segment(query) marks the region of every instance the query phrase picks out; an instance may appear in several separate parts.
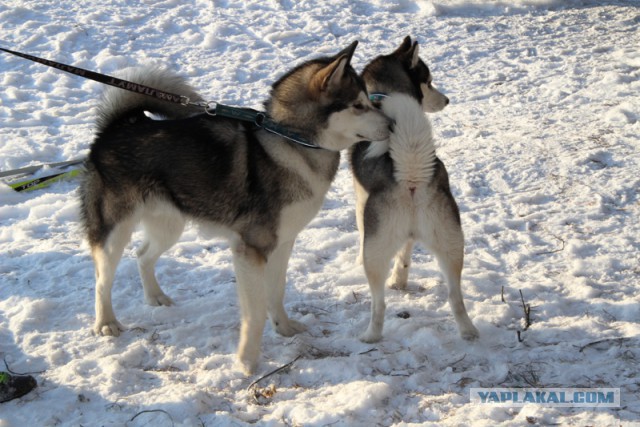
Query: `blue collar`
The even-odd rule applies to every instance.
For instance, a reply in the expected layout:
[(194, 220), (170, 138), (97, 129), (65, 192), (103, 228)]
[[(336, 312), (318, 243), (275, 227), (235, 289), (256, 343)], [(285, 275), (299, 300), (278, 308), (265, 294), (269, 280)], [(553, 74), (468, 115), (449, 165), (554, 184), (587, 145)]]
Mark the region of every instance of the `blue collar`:
[(389, 95), (382, 93), (373, 93), (369, 95), (369, 97), (370, 101), (375, 102), (380, 102)]

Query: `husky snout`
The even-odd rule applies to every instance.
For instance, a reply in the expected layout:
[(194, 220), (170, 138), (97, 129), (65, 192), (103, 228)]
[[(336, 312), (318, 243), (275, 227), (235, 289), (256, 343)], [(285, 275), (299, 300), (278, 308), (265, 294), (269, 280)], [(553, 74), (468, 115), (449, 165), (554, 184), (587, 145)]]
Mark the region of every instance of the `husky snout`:
[(422, 104), (423, 111), (430, 113), (435, 113), (443, 110), (450, 102), (449, 98), (438, 90), (429, 84), (430, 85), (422, 84), (422, 91), (423, 95)]

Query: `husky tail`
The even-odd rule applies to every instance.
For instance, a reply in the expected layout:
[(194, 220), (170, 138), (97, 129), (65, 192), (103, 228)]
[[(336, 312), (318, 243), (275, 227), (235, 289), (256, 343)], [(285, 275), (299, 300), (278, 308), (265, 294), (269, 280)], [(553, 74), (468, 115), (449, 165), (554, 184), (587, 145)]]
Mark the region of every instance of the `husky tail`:
[[(109, 154), (114, 147), (108, 148), (114, 141), (136, 137), (138, 130), (130, 125), (144, 117), (145, 112), (168, 119), (180, 119), (192, 116), (200, 112), (198, 108), (164, 101), (144, 94), (133, 92), (116, 87), (107, 87), (98, 106), (97, 128), (96, 137), (85, 165), (85, 171), (80, 187), (81, 215), (89, 242), (92, 248), (101, 247), (106, 244), (107, 239), (116, 226), (131, 218), (143, 201), (140, 191), (135, 190), (128, 179), (127, 163), (121, 164)], [(157, 68), (146, 67), (125, 69), (118, 77), (128, 81), (178, 95), (189, 97), (191, 102), (199, 102), (203, 99), (180, 77), (168, 71)], [(109, 138), (104, 135), (110, 131), (124, 132), (125, 137)], [(137, 155), (134, 150), (120, 146), (119, 150), (127, 150), (123, 158)]]
[[(199, 112), (197, 108), (164, 101), (144, 94), (144, 92), (138, 93), (116, 87), (110, 86), (103, 93), (98, 109), (97, 128), (98, 132), (102, 132), (111, 124), (131, 114), (135, 115), (145, 111), (167, 119), (177, 119), (189, 117)], [(193, 102), (199, 102), (203, 101), (200, 95), (181, 77), (169, 71), (155, 67), (137, 67), (125, 69), (118, 74), (119, 78), (155, 89), (187, 97)]]
[(425, 182), (431, 181), (436, 163), (436, 157), (435, 148), (430, 121), (425, 115), (419, 103), (413, 97), (400, 93), (396, 93), (385, 98), (382, 104), (382, 111), (394, 121), (393, 131), (388, 140), (371, 144), (366, 155), (367, 158), (377, 157), (388, 151), (394, 162), (394, 176), (396, 181)]

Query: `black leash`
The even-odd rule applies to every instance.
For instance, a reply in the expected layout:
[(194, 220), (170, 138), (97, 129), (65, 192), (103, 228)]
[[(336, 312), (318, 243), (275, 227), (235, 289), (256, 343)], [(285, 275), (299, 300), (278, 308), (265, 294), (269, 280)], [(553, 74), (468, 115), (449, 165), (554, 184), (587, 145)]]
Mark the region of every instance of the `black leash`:
[(191, 102), (190, 97), (159, 90), (154, 88), (115, 77), (76, 67), (8, 49), (0, 48), (1, 51), (26, 59), (55, 68), (62, 71), (108, 85), (140, 94), (150, 96), (160, 100), (179, 104), (186, 106), (195, 106), (204, 108), (205, 113), (214, 116), (219, 116), (252, 122), (258, 127), (303, 146), (316, 149), (322, 148), (305, 139), (293, 131), (280, 125), (268, 117), (265, 113), (250, 109), (227, 106), (213, 102)]
[(55, 68), (62, 71), (86, 78), (97, 82), (157, 98), (158, 99), (184, 105), (200, 105), (191, 103), (188, 97), (183, 96), (159, 90), (146, 86), (88, 70), (45, 59), (23, 53), (1, 48), (0, 50), (14, 55), (20, 57)]

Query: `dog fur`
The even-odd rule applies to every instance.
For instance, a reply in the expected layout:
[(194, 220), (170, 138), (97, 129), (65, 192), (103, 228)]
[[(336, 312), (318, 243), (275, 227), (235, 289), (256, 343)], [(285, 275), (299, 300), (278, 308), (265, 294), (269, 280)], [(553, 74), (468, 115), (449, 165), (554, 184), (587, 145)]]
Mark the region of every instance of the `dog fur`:
[[(287, 139), (258, 128), (252, 123), (210, 115), (114, 88), (108, 89), (99, 107), (98, 131), (90, 151), (80, 192), (82, 217), (96, 270), (95, 308), (95, 334), (118, 336), (124, 328), (116, 318), (112, 305), (111, 292), (117, 265), (136, 225), (142, 223), (145, 238), (138, 251), (138, 264), (146, 302), (152, 305), (171, 305), (172, 301), (160, 288), (154, 272), (157, 259), (178, 240), (187, 222), (195, 222), (202, 228), (228, 239), (232, 250), (241, 312), (241, 322), (238, 357), (246, 373), (254, 372), (258, 362), (262, 335), (267, 315), (279, 334), (289, 336), (304, 330), (304, 325), (288, 317), (283, 305), (287, 265), (296, 236), (318, 212), (339, 165), (340, 151), (359, 141), (386, 139), (389, 133), (389, 120), (369, 102), (364, 84), (350, 64), (356, 42), (335, 56), (308, 61), (289, 71), (273, 85), (270, 98), (265, 103), (266, 115), (322, 148), (318, 150), (302, 147)], [(130, 71), (124, 78), (169, 92), (184, 94), (194, 100), (203, 99), (182, 80), (171, 73), (152, 68)], [(164, 116), (167, 120), (151, 120), (144, 111)]]
[(364, 68), (362, 76), (370, 93), (381, 93), (387, 95), (381, 102), (381, 110), (394, 121), (393, 130), (388, 140), (379, 142), (361, 142), (349, 150), (356, 195), (356, 215), (360, 238), (360, 255), (372, 293), (371, 319), (368, 328), (361, 338), (365, 343), (381, 340), (385, 313), (384, 284), (389, 272), (389, 265), (395, 253), (395, 262), (388, 284), (398, 289), (406, 289), (414, 241), (419, 241), (435, 255), (449, 288), (449, 302), (462, 337), (466, 339), (478, 338), (478, 332), (467, 314), (461, 290), (461, 274), (463, 266), (464, 240), (458, 207), (451, 193), (446, 168), (436, 155), (431, 125), (424, 113), (441, 111), (449, 102), (448, 98), (434, 88), (429, 68), (419, 57), (418, 43), (407, 37), (395, 52), (376, 58)]

